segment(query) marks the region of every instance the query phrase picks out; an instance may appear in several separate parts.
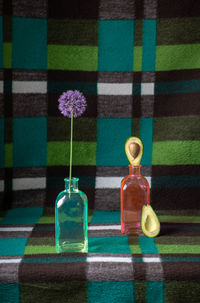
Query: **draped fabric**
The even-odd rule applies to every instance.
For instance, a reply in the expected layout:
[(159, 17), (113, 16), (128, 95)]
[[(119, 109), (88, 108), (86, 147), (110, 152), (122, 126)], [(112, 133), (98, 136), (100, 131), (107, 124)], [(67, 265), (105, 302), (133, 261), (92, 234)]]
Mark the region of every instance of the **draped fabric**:
[[(101, 302), (192, 302), (199, 302), (200, 258), (200, 152), (200, 2), (188, 0), (96, 0), (50, 1), (0, 0), (0, 302)], [(79, 188), (87, 194), (89, 207), (89, 254), (56, 254), (54, 234), (54, 207), (56, 196), (64, 187), (64, 180), (69, 174), (70, 119), (62, 116), (58, 109), (58, 99), (62, 92), (70, 89), (82, 91), (87, 100), (87, 108), (84, 115), (74, 120), (73, 145), (73, 164), (72, 175), (79, 178)], [(124, 143), (129, 136), (139, 136), (143, 143), (142, 174), (148, 178), (151, 189), (151, 204), (158, 215), (161, 223), (161, 235), (155, 239), (122, 235), (120, 231), (120, 182), (128, 173), (128, 162), (124, 150)]]

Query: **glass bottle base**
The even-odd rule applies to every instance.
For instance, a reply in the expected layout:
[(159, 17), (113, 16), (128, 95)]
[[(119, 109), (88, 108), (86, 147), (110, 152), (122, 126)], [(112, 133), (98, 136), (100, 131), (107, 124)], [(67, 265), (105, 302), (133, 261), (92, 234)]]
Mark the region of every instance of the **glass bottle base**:
[(68, 252), (78, 252), (87, 253), (88, 251), (88, 243), (86, 240), (85, 243), (71, 243), (66, 241), (61, 244), (62, 245), (56, 244), (56, 249), (57, 253)]
[(140, 222), (139, 224), (127, 224), (123, 226), (122, 224), (121, 229), (121, 231), (123, 234), (132, 235), (144, 236), (144, 235), (140, 226)]

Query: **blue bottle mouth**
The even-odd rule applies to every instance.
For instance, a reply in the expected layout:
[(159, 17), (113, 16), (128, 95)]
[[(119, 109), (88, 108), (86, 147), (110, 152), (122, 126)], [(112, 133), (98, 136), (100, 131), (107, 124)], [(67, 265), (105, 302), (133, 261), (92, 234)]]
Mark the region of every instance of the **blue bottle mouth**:
[(79, 178), (73, 177), (72, 179), (71, 177), (71, 181), (69, 178), (66, 178), (64, 179), (65, 183), (65, 188), (67, 192), (78, 192), (78, 184)]

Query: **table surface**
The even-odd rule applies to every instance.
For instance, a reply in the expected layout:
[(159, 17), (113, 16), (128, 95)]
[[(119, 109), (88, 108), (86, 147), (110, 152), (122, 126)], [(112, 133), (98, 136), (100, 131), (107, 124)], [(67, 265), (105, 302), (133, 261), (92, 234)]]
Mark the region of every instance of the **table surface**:
[(10, 210), (5, 217), (0, 219), (0, 303), (9, 302), (14, 296), (16, 302), (35, 302), (42, 297), (42, 302), (100, 302), (199, 302), (200, 286), (200, 221), (198, 216), (160, 216), (161, 228), (160, 236), (154, 238), (148, 238), (144, 236), (124, 236), (120, 230), (120, 211), (94, 211), (90, 214), (88, 230), (89, 242), (89, 253), (70, 253), (56, 254), (55, 246), (54, 216), (47, 216), (40, 214), (36, 216), (33, 207), (28, 216), (18, 209)]

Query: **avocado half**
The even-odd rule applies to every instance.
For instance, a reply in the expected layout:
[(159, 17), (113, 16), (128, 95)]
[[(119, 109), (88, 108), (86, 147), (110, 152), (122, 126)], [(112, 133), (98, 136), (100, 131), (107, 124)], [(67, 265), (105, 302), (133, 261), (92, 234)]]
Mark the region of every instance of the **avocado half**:
[(125, 152), (128, 159), (131, 165), (139, 165), (142, 157), (143, 151), (143, 145), (141, 140), (137, 137), (130, 137), (126, 140), (125, 145)]
[(141, 227), (143, 232), (145, 236), (150, 237), (155, 237), (159, 234), (160, 230), (160, 223), (157, 216), (154, 211), (152, 207), (149, 205), (144, 205), (142, 209), (141, 222)]

